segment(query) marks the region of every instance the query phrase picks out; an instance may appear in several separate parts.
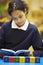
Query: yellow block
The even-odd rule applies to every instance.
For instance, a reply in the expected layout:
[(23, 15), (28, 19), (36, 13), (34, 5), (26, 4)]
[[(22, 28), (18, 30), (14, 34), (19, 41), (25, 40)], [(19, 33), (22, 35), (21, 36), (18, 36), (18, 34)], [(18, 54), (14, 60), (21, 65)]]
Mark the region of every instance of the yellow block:
[(21, 56), (19, 60), (20, 60), (21, 64), (23, 62), (25, 62), (25, 57)]
[(34, 63), (35, 61), (35, 57), (30, 57), (30, 63)]

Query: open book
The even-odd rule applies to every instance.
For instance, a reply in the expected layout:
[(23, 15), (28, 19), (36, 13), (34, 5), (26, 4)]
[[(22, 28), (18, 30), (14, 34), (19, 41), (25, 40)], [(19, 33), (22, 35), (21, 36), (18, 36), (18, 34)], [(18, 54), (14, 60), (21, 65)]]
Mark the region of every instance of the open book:
[(8, 56), (28, 56), (30, 52), (29, 50), (19, 50), (15, 51), (8, 49), (0, 49), (0, 53), (3, 53)]

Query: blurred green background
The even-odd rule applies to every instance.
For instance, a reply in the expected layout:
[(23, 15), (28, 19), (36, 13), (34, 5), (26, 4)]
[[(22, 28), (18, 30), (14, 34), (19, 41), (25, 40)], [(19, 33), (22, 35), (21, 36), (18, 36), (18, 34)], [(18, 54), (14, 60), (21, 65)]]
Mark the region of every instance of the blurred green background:
[(6, 3), (0, 3), (0, 12), (4, 13), (4, 9), (6, 5)]

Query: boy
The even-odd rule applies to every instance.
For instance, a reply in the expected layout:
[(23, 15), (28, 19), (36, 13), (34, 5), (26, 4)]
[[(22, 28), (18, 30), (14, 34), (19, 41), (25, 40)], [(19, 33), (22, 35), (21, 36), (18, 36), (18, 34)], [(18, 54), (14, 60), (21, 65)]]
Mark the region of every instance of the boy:
[(43, 52), (42, 41), (39, 33), (36, 27), (30, 23), (28, 21), (25, 16), (26, 15), (28, 14), (28, 7), (26, 3), (22, 0), (15, 0), (9, 3), (8, 12), (11, 17), (11, 21), (6, 23), (2, 25), (2, 27), (0, 35), (0, 48), (11, 49), (17, 51), (15, 50), (20, 50), (27, 49), (32, 45), (35, 51), (34, 52), (30, 52), (30, 54), (28, 55), (35, 56), (43, 56)]

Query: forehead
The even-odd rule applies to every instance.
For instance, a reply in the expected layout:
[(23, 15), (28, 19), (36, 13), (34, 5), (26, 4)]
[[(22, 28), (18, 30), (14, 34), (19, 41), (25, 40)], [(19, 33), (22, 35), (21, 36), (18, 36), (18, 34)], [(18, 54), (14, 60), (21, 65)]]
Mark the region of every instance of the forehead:
[(15, 10), (11, 13), (17, 15), (23, 15), (25, 13), (23, 11), (19, 10)]

